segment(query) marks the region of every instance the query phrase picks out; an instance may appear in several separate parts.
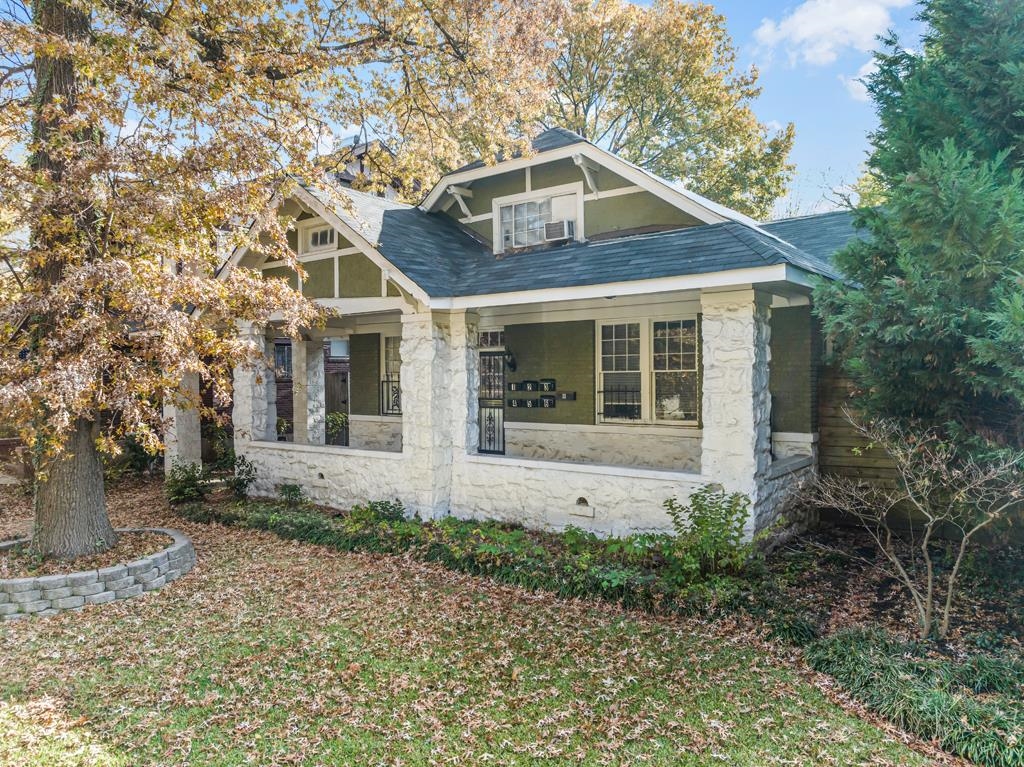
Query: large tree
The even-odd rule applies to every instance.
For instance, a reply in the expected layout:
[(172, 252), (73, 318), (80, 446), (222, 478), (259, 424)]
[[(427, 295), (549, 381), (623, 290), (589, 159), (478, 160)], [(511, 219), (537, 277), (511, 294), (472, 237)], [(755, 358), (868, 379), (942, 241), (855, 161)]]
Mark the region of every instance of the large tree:
[(922, 4), (921, 18), (927, 26), (922, 49), (912, 52), (891, 35), (876, 56), (877, 70), (867, 81), (881, 122), (873, 138), (868, 170), (884, 204), (860, 209), (856, 215), (870, 237), (843, 250), (835, 259), (849, 281), (820, 287), (815, 300), (843, 365), (858, 385), (860, 405), (871, 415), (918, 419), (989, 446), (1024, 448), (1024, 117), (1024, 6), (1017, 0), (930, 0)]
[[(281, 283), (242, 269), (216, 275), (226, 248), (252, 244), (296, 266), (274, 209), (275, 195), (288, 193), (282, 178), (317, 179), (321, 149), (330, 148), (331, 126), (373, 121), (381, 132), (403, 135), (406, 148), (448, 159), (475, 152), (514, 151), (503, 138), (538, 104), (549, 58), (547, 4), (523, 0), (370, 0), (294, 3), (268, 0), (36, 0), (32, 7), (8, 0), (0, 14), (0, 205), (7, 215), (6, 227), (24, 235), (4, 252), (18, 268), (17, 278), (0, 280), (0, 416), (17, 425), (36, 463), (34, 548), (41, 554), (69, 558), (108, 547), (116, 540), (105, 510), (101, 452), (117, 452), (118, 441), (129, 434), (153, 450), (159, 447), (163, 427), (160, 402), (199, 407), (179, 385), (186, 374), (199, 374), (223, 400), (230, 395), (230, 370), (263, 352), (238, 342), (237, 323), (280, 313), (289, 332), (319, 320), (316, 308)], [(408, 167), (427, 167), (414, 156)]]
[(767, 217), (775, 201), (784, 194), (793, 169), (788, 159), (795, 135), (792, 123), (774, 132), (758, 121), (750, 106), (759, 93), (756, 70), (736, 71), (736, 52), (723, 19), (711, 5), (670, 0), (657, 0), (648, 8), (622, 0), (565, 0), (563, 31), (565, 41), (552, 65), (552, 93), (544, 120), (547, 126), (563, 126), (655, 173), (684, 183), (694, 191), (757, 218)]

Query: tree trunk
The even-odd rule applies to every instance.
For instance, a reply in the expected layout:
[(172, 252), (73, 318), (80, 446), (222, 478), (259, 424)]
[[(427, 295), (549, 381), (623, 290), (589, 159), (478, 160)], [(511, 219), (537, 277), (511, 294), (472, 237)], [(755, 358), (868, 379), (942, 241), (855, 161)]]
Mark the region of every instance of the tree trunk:
[(65, 445), (64, 451), (45, 467), (44, 480), (36, 482), (34, 503), (35, 509), (35, 521), (31, 548), (34, 552), (47, 557), (70, 559), (107, 550), (117, 542), (117, 536), (110, 523), (105, 502), (103, 466), (95, 444), (97, 424), (79, 418)]
[[(66, 251), (78, 249), (86, 262), (96, 256), (90, 234), (97, 218), (87, 159), (96, 149), (99, 125), (80, 125), (79, 94), (82, 77), (73, 58), (58, 48), (59, 53), (38, 52), (34, 64), (37, 81), (33, 130), (36, 147), (29, 159), (33, 169), (47, 177), (52, 193), (45, 189), (44, 216), (32, 228), (32, 243), (45, 257), (29, 264), (33, 280), (45, 290), (60, 285), (67, 263)], [(79, 417), (63, 441), (63, 451), (44, 466), (36, 466), (35, 511), (32, 550), (41, 555), (67, 559), (108, 550), (118, 540), (106, 513), (103, 468), (96, 446), (97, 423)], [(90, 38), (90, 20), (85, 8), (67, 0), (34, 0), (33, 9), (34, 22), (41, 35), (49, 35), (71, 44)], [(57, 318), (41, 313), (35, 320), (29, 332), (29, 346), (44, 343), (56, 330)]]

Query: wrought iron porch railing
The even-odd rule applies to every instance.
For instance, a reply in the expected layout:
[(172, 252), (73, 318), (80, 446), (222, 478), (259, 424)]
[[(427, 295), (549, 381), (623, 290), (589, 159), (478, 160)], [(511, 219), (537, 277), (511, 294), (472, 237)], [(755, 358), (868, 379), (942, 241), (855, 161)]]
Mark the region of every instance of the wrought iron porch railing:
[(398, 377), (387, 377), (381, 381), (381, 415), (402, 415), (400, 381)]

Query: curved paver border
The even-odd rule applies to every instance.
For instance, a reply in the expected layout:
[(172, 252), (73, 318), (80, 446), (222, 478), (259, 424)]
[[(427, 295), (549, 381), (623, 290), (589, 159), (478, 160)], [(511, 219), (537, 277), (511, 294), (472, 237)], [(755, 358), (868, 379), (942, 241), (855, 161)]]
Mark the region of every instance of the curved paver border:
[[(4, 620), (14, 620), (32, 615), (47, 616), (68, 610), (78, 610), (86, 605), (107, 603), (116, 600), (133, 598), (162, 587), (190, 571), (196, 562), (195, 550), (190, 539), (179, 531), (165, 528), (118, 528), (116, 532), (148, 532), (164, 534), (172, 538), (171, 545), (158, 553), (124, 564), (67, 574), (0, 580), (0, 616)], [(28, 538), (0, 542), (0, 551), (25, 543)]]

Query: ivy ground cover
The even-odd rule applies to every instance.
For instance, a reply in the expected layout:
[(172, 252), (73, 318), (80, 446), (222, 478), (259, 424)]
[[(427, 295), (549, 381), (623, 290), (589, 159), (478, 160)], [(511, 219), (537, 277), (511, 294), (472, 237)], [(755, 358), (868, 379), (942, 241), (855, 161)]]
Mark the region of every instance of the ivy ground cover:
[[(821, 678), (811, 674), (787, 648), (764, 642), (742, 621), (658, 618), (602, 603), (527, 592), (400, 557), (336, 552), (251, 530), (190, 523), (166, 510), (158, 485), (125, 486), (111, 493), (114, 524), (174, 525), (192, 537), (200, 560), (195, 570), (172, 587), (138, 600), (44, 620), (21, 621), (0, 627), (0, 761), (4, 765), (466, 764), (778, 764), (839, 765), (926, 764), (941, 756), (894, 729), (884, 729), (837, 704)], [(0, 532), (6, 538), (29, 524), (27, 505), (11, 492), (5, 497)]]

